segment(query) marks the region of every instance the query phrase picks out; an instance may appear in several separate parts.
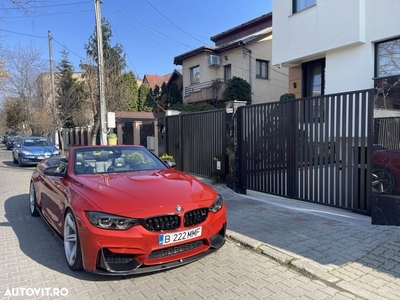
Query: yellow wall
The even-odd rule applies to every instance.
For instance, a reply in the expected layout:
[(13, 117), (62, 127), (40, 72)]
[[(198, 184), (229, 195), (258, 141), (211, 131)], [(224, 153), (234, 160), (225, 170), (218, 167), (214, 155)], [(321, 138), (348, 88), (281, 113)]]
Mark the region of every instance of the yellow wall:
[(302, 69), (301, 65), (299, 66), (293, 67), (289, 69), (289, 93), (290, 93), (294, 94), (296, 98), (301, 98), (302, 96)]

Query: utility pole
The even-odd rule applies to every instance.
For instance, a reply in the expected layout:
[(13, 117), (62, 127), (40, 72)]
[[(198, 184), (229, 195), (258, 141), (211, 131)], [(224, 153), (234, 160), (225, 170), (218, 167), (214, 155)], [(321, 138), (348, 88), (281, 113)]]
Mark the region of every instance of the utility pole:
[(50, 67), (51, 91), (51, 92), (53, 107), (53, 113), (54, 131), (54, 135), (53, 142), (57, 147), (59, 143), (58, 138), (57, 113), (56, 108), (57, 110), (55, 95), (55, 89), (54, 68), (53, 58), (52, 43), (52, 37), (50, 29), (48, 32), (49, 49)]
[(104, 70), (103, 54), (102, 31), (102, 25), (101, 8), (101, 4), (100, 0), (95, 0), (96, 24), (97, 43), (98, 53), (98, 62), (99, 84), (100, 108), (100, 141), (101, 145), (107, 145), (107, 140), (106, 119), (105, 117), (106, 109), (104, 93)]

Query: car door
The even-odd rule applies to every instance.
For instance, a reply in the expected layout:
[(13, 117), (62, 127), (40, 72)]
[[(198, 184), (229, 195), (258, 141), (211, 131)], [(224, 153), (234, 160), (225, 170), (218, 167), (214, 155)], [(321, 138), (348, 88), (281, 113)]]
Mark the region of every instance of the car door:
[(18, 154), (21, 148), (22, 144), (23, 141), (21, 137), (17, 139), (17, 144), (15, 145), (14, 146), (12, 150), (13, 158), (16, 160), (18, 160)]
[(42, 183), (41, 186), (42, 187), (40, 192), (42, 211), (43, 215), (54, 229), (62, 235), (63, 229), (63, 225), (65, 206), (66, 201), (68, 201), (68, 193), (65, 184), (67, 180), (63, 177), (59, 176), (53, 176), (42, 173), (40, 179)]

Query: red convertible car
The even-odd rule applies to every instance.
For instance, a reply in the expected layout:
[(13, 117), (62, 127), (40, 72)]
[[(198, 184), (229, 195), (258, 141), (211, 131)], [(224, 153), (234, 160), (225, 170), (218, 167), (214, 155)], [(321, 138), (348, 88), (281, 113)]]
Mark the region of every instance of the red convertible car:
[(373, 145), (373, 160), (372, 183), (372, 187), (373, 193), (378, 194), (394, 194), (392, 193), (400, 194), (400, 150), (391, 150), (381, 147), (378, 145)]
[(151, 152), (142, 146), (120, 145), (116, 146), (83, 146), (71, 148), (67, 157), (52, 157), (39, 163), (33, 173), (30, 185), (29, 198), (30, 213), (34, 216), (41, 215), (53, 229), (63, 239), (66, 261), (72, 270), (84, 270), (102, 274), (123, 275), (157, 271), (179, 266), (196, 260), (219, 249), (224, 245), (227, 224), (226, 207), (221, 197), (211, 188), (192, 176), (171, 168)]

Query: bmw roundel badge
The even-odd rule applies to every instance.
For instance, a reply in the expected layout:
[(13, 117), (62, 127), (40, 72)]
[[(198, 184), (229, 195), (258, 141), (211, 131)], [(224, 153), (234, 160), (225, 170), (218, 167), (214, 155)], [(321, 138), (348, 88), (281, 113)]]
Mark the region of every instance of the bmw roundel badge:
[(178, 205), (177, 207), (176, 205), (176, 211), (180, 213), (183, 212), (183, 208), (182, 207)]

